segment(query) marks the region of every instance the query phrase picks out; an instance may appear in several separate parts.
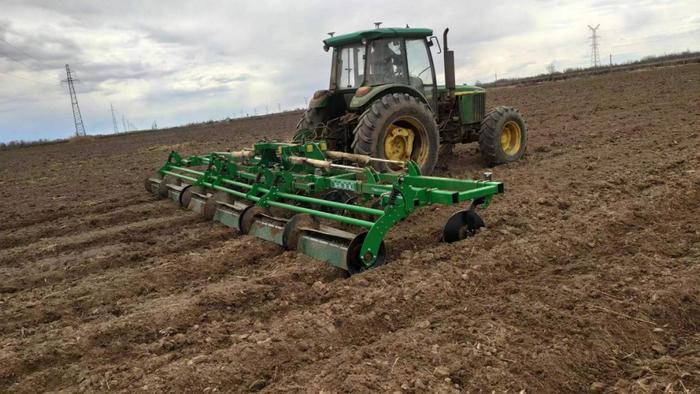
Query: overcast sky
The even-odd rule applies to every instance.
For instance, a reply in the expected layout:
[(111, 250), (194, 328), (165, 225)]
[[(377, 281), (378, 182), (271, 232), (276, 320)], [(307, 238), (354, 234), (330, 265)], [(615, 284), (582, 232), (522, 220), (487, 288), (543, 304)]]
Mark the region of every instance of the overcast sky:
[(574, 1), (370, 1), (146, 1), (0, 0), (0, 141), (64, 138), (74, 134), (73, 116), (66, 86), (61, 84), (67, 63), (81, 81), (76, 87), (87, 134), (101, 134), (113, 132), (110, 104), (114, 106), (120, 130), (123, 116), (138, 128), (149, 128), (155, 120), (162, 127), (250, 114), (300, 107), (315, 90), (327, 88), (331, 54), (323, 52), (321, 40), (331, 31), (342, 33), (373, 27), (373, 21), (383, 21), (383, 27), (400, 26), (431, 27), (439, 37), (444, 27), (450, 27), (450, 47), (456, 51), (457, 82), (492, 81), (496, 72), (499, 78), (541, 74), (552, 61), (560, 69), (590, 65), (590, 33), (586, 25), (600, 25), (600, 53), (605, 63), (610, 53), (616, 63), (646, 56), (700, 49), (700, 0)]

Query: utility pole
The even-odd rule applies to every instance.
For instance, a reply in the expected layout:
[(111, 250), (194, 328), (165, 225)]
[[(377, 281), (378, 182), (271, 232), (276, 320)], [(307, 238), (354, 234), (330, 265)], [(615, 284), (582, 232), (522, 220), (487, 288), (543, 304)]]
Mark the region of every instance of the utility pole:
[(114, 132), (115, 134), (119, 132), (116, 119), (114, 109), (112, 104), (110, 103), (111, 112), (111, 116), (112, 116)]
[(281, 104), (279, 102), (278, 104), (278, 112), (282, 113), (280, 112), (282, 112), (281, 108)]
[(66, 70), (67, 78), (63, 81), (67, 83), (71, 100), (73, 114), (76, 134), (76, 136), (84, 136), (86, 135), (83, 122), (81, 113), (78, 102), (76, 93), (74, 87), (74, 81), (68, 64), (66, 64)]
[(598, 40), (600, 36), (597, 35), (597, 31), (600, 26), (599, 23), (596, 27), (588, 26), (592, 33), (591, 38), (592, 43), (591, 62), (592, 67), (597, 68), (600, 66), (600, 60), (599, 53)]
[(269, 105), (267, 104), (265, 105), (266, 113), (267, 114), (269, 114)]
[(128, 131), (125, 118), (123, 113), (122, 115), (122, 119), (123, 131), (126, 132)]

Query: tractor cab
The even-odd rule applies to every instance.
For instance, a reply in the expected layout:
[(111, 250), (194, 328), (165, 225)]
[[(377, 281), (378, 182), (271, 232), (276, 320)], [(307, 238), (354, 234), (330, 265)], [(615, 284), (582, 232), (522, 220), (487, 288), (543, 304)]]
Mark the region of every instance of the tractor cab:
[(358, 92), (362, 94), (377, 86), (390, 85), (395, 87), (410, 86), (423, 96), (424, 101), (434, 108), (436, 93), (435, 75), (430, 48), (431, 42), (427, 38), (433, 34), (431, 29), (394, 28), (383, 28), (358, 32), (329, 38), (324, 41), (325, 48), (333, 50), (331, 72), (330, 91), (343, 91), (351, 108), (350, 102), (358, 88), (366, 87)]

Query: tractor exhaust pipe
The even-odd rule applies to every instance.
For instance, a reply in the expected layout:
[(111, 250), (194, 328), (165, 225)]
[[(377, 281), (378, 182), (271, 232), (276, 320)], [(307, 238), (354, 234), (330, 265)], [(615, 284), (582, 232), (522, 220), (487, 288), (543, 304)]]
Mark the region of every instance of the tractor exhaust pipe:
[(447, 36), (450, 28), (446, 28), (443, 34), (444, 56), (444, 64), (445, 84), (449, 95), (452, 96), (454, 93), (456, 85), (455, 78), (455, 71), (454, 52), (451, 50), (449, 50)]

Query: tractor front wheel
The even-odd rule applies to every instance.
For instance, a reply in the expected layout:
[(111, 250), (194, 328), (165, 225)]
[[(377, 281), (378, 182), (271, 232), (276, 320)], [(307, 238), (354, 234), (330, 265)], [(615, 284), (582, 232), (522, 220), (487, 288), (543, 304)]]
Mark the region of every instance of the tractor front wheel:
[[(432, 113), (427, 105), (410, 95), (394, 93), (386, 95), (374, 101), (366, 111), (362, 114), (354, 131), (354, 138), (352, 146), (355, 153), (383, 159), (402, 161), (412, 160), (416, 162), (425, 176), (431, 174), (436, 164), (438, 156), (439, 140), (438, 128)], [(377, 162), (372, 165), (379, 171), (397, 172), (401, 170), (400, 166)]]
[(318, 108), (311, 108), (306, 110), (297, 124), (296, 128), (296, 132), (292, 140), (295, 143), (300, 143), (314, 141), (316, 137), (316, 130), (322, 122), (322, 114)]
[(479, 136), (479, 147), (483, 161), (489, 166), (511, 162), (519, 160), (525, 154), (527, 143), (527, 129), (524, 121), (520, 114), (515, 108), (501, 106), (495, 108), (487, 114), (481, 124)]

